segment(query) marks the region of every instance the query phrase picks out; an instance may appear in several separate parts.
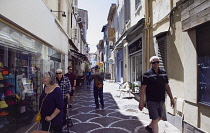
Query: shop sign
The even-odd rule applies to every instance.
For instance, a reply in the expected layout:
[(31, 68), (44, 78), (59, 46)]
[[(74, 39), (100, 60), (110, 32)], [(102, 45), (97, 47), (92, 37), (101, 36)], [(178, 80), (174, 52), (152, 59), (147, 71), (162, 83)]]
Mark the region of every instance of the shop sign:
[(109, 59), (108, 62), (110, 64), (114, 64), (114, 60), (113, 59)]
[(133, 53), (142, 49), (142, 38), (139, 39), (132, 44), (128, 46), (128, 50), (129, 54)]

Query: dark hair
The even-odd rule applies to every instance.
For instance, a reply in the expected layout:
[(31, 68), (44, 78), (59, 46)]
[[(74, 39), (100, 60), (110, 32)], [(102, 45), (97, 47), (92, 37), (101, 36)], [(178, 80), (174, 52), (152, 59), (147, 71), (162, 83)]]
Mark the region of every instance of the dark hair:
[(73, 67), (69, 66), (68, 66), (67, 70), (68, 68), (68, 70)]
[(97, 66), (96, 64), (95, 69), (100, 69), (98, 65)]

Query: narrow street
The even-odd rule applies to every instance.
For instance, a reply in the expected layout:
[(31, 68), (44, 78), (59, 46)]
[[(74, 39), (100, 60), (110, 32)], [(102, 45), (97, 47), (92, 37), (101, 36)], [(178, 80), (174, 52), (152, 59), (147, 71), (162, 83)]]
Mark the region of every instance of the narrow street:
[[(118, 89), (118, 84), (105, 81), (104, 84), (104, 94), (105, 108), (104, 110), (100, 109), (95, 111), (95, 106), (94, 102), (93, 91), (92, 89), (86, 89), (86, 85), (80, 88), (78, 88), (74, 94), (74, 102), (73, 106), (70, 110), (70, 116), (73, 122), (73, 126), (70, 128), (72, 133), (147, 133), (144, 127), (149, 124), (150, 120), (148, 114), (148, 110), (144, 109), (142, 112), (138, 110), (138, 102), (134, 98), (132, 94), (130, 96), (126, 93), (120, 97), (119, 96), (120, 93)], [(166, 121), (159, 121), (159, 127), (160, 133), (179, 133), (181, 132), (168, 122)], [(64, 132), (67, 132), (66, 127), (64, 127)]]

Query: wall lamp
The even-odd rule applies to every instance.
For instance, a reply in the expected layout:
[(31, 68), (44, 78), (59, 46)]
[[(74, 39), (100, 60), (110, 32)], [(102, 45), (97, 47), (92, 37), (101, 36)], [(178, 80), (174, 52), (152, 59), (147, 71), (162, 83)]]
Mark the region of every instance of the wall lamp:
[(53, 11), (52, 9), (49, 11), (54, 12), (63, 12), (62, 15), (62, 17), (66, 17), (66, 15), (64, 11)]

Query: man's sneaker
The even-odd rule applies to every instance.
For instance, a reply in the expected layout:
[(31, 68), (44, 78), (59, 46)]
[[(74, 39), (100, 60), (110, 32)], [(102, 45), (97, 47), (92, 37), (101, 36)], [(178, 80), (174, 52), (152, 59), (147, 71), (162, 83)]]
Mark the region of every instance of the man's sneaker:
[(95, 107), (95, 109), (99, 109), (99, 107)]
[(151, 128), (148, 126), (145, 127), (145, 128), (149, 133), (153, 133), (152, 128)]

